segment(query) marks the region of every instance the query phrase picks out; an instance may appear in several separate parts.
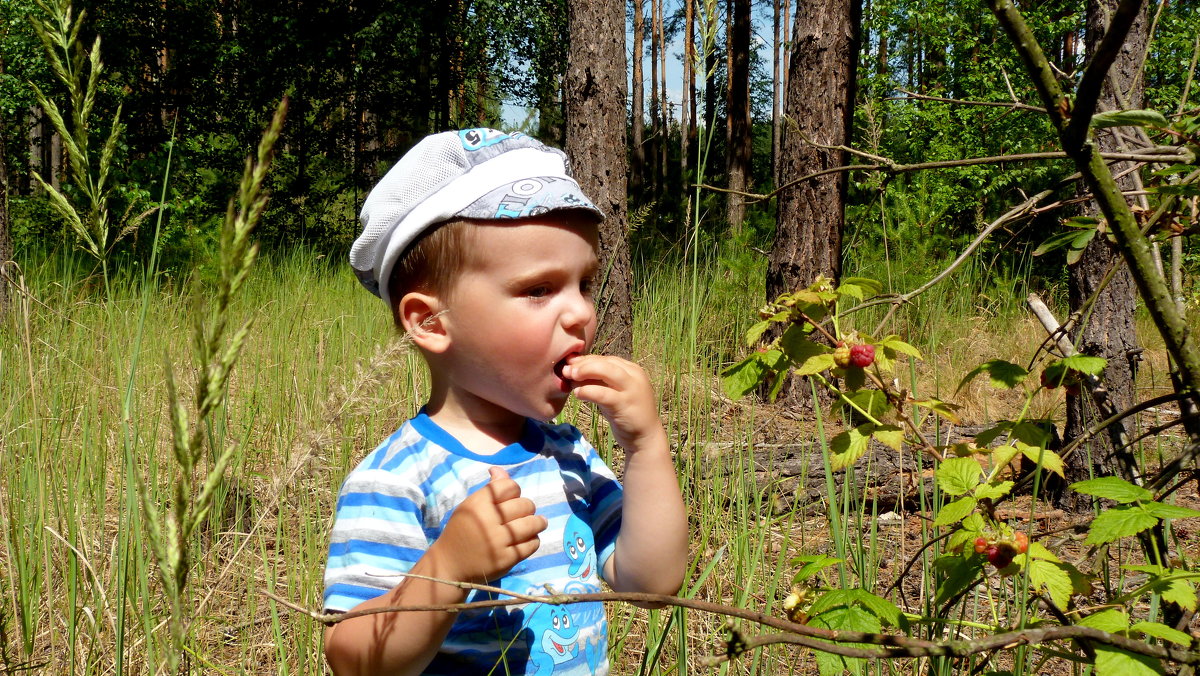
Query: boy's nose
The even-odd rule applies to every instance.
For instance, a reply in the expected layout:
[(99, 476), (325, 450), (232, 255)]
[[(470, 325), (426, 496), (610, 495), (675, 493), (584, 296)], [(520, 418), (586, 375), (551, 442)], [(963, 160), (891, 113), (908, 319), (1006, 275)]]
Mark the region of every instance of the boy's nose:
[(563, 313), (563, 325), (569, 330), (575, 330), (590, 324), (595, 315), (595, 309), (591, 298), (580, 293), (573, 295)]

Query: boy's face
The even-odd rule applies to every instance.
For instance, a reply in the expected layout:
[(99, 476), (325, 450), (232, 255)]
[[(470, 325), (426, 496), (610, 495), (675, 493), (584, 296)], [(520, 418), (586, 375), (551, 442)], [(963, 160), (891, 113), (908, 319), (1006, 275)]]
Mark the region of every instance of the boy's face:
[(517, 224), (479, 225), (472, 234), (471, 259), (450, 290), (443, 320), (450, 344), (440, 360), (449, 395), (466, 414), (490, 418), (509, 414), (547, 420), (561, 412), (571, 388), (560, 376), (563, 362), (571, 355), (587, 353), (593, 343), (597, 322), (592, 296), (592, 281), (598, 268), (596, 226), (552, 215), (547, 218), (530, 218)]

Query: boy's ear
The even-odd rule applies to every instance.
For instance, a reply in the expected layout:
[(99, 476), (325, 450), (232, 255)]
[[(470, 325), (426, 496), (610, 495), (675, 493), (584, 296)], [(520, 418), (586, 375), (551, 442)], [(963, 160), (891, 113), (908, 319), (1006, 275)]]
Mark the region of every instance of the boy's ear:
[(444, 352), (449, 346), (449, 337), (441, 316), (444, 309), (439, 299), (433, 295), (417, 292), (411, 292), (404, 295), (398, 303), (397, 311), (401, 324), (416, 345), (427, 352), (438, 353)]

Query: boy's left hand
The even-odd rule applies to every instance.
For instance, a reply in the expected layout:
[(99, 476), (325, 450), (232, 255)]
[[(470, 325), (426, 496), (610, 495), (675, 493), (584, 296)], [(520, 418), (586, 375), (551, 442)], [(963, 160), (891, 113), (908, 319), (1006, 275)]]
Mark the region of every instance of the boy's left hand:
[(628, 452), (638, 451), (650, 437), (664, 434), (652, 385), (644, 370), (637, 364), (616, 356), (589, 354), (570, 358), (563, 370), (564, 377), (572, 381), (572, 391), (579, 399), (596, 404), (611, 426), (617, 443)]

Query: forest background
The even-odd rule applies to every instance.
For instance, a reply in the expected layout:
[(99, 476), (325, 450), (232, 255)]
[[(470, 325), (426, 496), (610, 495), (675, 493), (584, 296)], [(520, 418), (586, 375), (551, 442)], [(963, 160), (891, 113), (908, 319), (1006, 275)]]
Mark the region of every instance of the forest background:
[[(79, 2), (61, 34), (74, 86), (56, 74), (52, 29), (64, 6), (0, 0), (0, 262), (12, 258), (0, 287), (0, 409), (5, 535), (0, 660), (6, 673), (30, 667), (81, 674), (155, 670), (321, 672), (319, 624), (262, 596), (270, 589), (309, 609), (318, 609), (326, 520), (340, 475), (418, 402), (424, 377), (343, 265), (366, 191), (414, 141), (431, 132), (475, 125), (518, 130), (572, 150), (571, 46), (596, 28), (577, 19), (612, 2), (454, 0), (450, 2)], [(1025, 628), (1030, 597), (1016, 586), (945, 591), (959, 572), (919, 552), (938, 541), (918, 517), (894, 543), (879, 531), (878, 470), (812, 463), (785, 480), (762, 450), (856, 430), (787, 392), (777, 408), (732, 402), (716, 377), (745, 355), (757, 307), (822, 275), (880, 280), (870, 291), (898, 293), (918, 287), (947, 267), (990, 224), (1003, 222), (941, 288), (890, 312), (862, 312), (856, 325), (883, 318), (928, 359), (901, 376), (910, 391), (945, 397), (982, 358), (1029, 359), (1046, 334), (1025, 319), (1026, 294), (1036, 291), (1063, 317), (1070, 309), (1070, 242), (1041, 247), (1079, 213), (1068, 157), (955, 164), (960, 159), (1058, 151), (1050, 116), (1030, 113), (1036, 85), (988, 7), (976, 3), (883, 0), (843, 3), (636, 0), (624, 8), (624, 60), (592, 61), (586, 81), (623, 80), (619, 141), (575, 156), (578, 171), (619, 156), (629, 172), (617, 200), (631, 275), (626, 346), (654, 370), (695, 517), (692, 580), (682, 594), (767, 611), (784, 603), (793, 579), (844, 588), (893, 593), (880, 579), (897, 546), (919, 577), (903, 612), (937, 618), (922, 630), (929, 641), (945, 637), (945, 618), (975, 603), (968, 629)], [(802, 133), (789, 97), (838, 105), (848, 125), (820, 155), (823, 169), (851, 162), (892, 170), (844, 172), (833, 202), (808, 205), (831, 216), (829, 230), (809, 236), (821, 262), (801, 279), (781, 274), (772, 254), (800, 219), (782, 215)], [(620, 674), (699, 666), (725, 639), (725, 626), (674, 610), (641, 615), (624, 606), (614, 617), (613, 659)], [(1142, 108), (1189, 115), (1200, 11), (1196, 3), (1151, 2), (1146, 8)], [(1076, 80), (1087, 62), (1088, 2), (1055, 0), (1020, 7), (1065, 81)], [(844, 86), (823, 87), (787, 77), (817, 51), (798, 48), (824, 18), (848, 25)], [(957, 422), (1025, 416), (1063, 422), (1064, 400), (1044, 387), (1023, 400), (978, 389), (966, 388)], [(253, 235), (265, 254), (237, 301), (234, 293), (254, 254), (230, 230), (229, 195), (252, 215), (259, 188), (270, 194)], [(1147, 353), (1137, 400), (1171, 390), (1166, 354), (1140, 304), (1136, 312)], [(1014, 658), (915, 659), (912, 670), (956, 673), (962, 667), (1032, 669), (1062, 654), (1018, 651)], [(748, 671), (862, 670), (860, 661), (828, 662), (776, 647), (743, 664)], [(268, 173), (239, 182), (239, 173), (283, 96), (290, 102)], [(218, 358), (227, 312), (253, 315), (239, 376)], [(1195, 305), (1200, 251), (1180, 236), (1181, 304)], [(183, 367), (190, 316), (213, 318), (199, 360)], [(1011, 223), (1002, 220), (1014, 205), (1048, 189), (1059, 202)], [(220, 396), (199, 403), (194, 419), (174, 417), (179, 394), (211, 386)], [(193, 527), (168, 548), (156, 505)], [(567, 412), (611, 455), (602, 426), (583, 409)], [(823, 625), (870, 631), (858, 609)], [(1170, 458), (1179, 440), (1157, 433), (1153, 458)], [(933, 516), (955, 494), (914, 497)], [(81, 155), (55, 129), (54, 106)], [(189, 483), (188, 473), (224, 477), (229, 481)], [(837, 491), (834, 475), (869, 492)], [(76, 226), (54, 195), (85, 216)], [(929, 172), (894, 167), (945, 161)], [(1146, 620), (1163, 619), (1155, 596)], [(221, 300), (202, 310), (193, 296)]]

